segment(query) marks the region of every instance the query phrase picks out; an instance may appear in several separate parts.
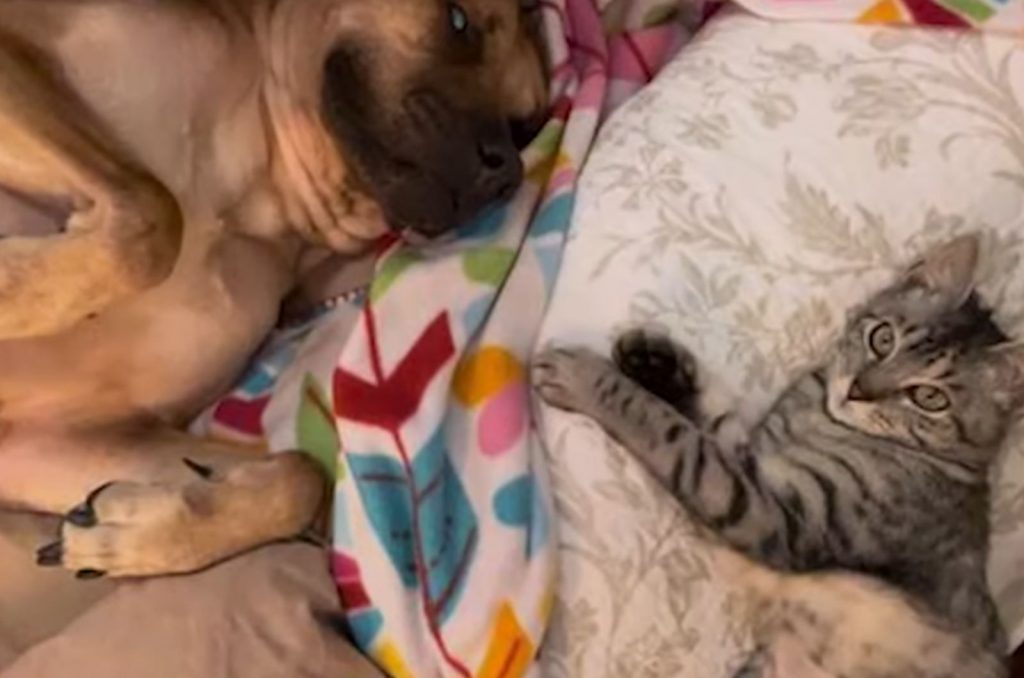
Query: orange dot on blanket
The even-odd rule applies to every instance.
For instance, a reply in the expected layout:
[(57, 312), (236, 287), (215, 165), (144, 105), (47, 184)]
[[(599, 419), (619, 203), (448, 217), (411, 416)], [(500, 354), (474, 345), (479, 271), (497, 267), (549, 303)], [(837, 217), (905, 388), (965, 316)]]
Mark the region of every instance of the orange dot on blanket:
[(898, 4), (892, 0), (882, 0), (870, 8), (856, 20), (860, 23), (869, 24), (878, 24), (897, 23), (901, 21), (903, 17)]
[(524, 369), (516, 357), (506, 350), (496, 346), (488, 346), (465, 358), (456, 369), (453, 381), (453, 393), (461, 404), (467, 407), (474, 407), (501, 391), (509, 384), (524, 381)]

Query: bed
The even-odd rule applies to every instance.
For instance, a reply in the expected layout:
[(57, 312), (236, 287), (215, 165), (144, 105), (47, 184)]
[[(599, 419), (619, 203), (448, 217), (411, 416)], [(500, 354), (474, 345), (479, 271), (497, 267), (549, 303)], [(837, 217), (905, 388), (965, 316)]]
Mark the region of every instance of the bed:
[[(1024, 45), (1012, 38), (943, 31), (802, 23), (773, 24), (730, 7), (717, 15), (648, 88), (628, 102), (603, 128), (584, 170), (561, 273), (539, 343), (582, 343), (607, 353), (613, 334), (632, 323), (657, 323), (693, 349), (727, 400), (743, 393), (741, 412), (752, 417), (767, 406), (792, 373), (826, 347), (845, 309), (927, 244), (970, 229), (984, 232), (982, 292), (996, 302), (999, 320), (1019, 333), (1024, 326), (1024, 118)], [(746, 643), (744, 601), (715, 570), (709, 547), (695, 537), (681, 511), (622, 450), (585, 419), (542, 407), (541, 426), (550, 464), (560, 527), (560, 586), (552, 629), (542, 656), (544, 676), (717, 678), (727, 673)], [(1007, 453), (996, 474), (990, 580), (1014, 646), (1024, 640), (1024, 440)]]
[[(662, 73), (610, 118), (587, 156), (599, 112), (600, 73), (566, 89), (588, 105), (562, 107), (565, 143), (537, 143), (558, 156), (544, 182), (546, 154), (534, 152), (527, 195), (511, 212), (532, 214), (535, 198), (545, 200), (530, 232), (487, 222), (462, 244), (416, 256), (400, 251), (382, 261), (370, 297), (380, 318), (394, 298), (418, 309), (415, 322), (390, 324), (384, 343), (397, 357), (438, 309), (460, 311), (452, 328), (461, 357), (443, 362), (415, 429), (447, 428), (451, 458), (498, 548), (480, 559), (457, 623), (437, 633), (482, 666), (510, 666), (521, 676), (540, 644), (540, 674), (553, 677), (726, 677), (747, 642), (745, 601), (715, 567), (715, 553), (696, 537), (681, 511), (624, 452), (583, 419), (541, 408), (535, 446), (523, 414), (498, 452), (471, 457), (482, 420), (528, 402), (523, 369), (555, 270), (576, 167), (586, 158), (565, 255), (539, 343), (585, 343), (605, 352), (618, 329), (637, 323), (658, 323), (696, 351), (725, 403), (742, 392), (745, 414), (756, 417), (796, 369), (825, 347), (845, 308), (924, 245), (966, 230), (984, 230), (984, 288), (1009, 329), (1024, 330), (1024, 229), (1024, 48), (1012, 38), (963, 32), (767, 21), (731, 8), (719, 11)], [(232, 672), (319, 675), (375, 675), (338, 635), (342, 630), (393, 675), (455, 675), (426, 638), (416, 582), (394, 584), (373, 521), (361, 515), (359, 487), (340, 479), (337, 504), (359, 519), (349, 534), (335, 512), (334, 579), (350, 616), (335, 629), (313, 612), (340, 613), (322, 553), (262, 551), (194, 579), (155, 581), (122, 589), (11, 667), (18, 676), (109, 675), (124, 663), (116, 651), (92, 652), (113, 623), (149, 642), (129, 658), (141, 667), (172, 643), (175, 662), (192, 658), (189, 675), (225, 675), (225, 658), (239, 660)], [(337, 367), (364, 362), (366, 349), (348, 335), (366, 328), (366, 311), (342, 302), (315, 322), (286, 331), (236, 390), (211, 412), (213, 424), (233, 423), (228, 434), (281, 450), (296, 446), (345, 460), (358, 436), (338, 404)], [(1014, 447), (1000, 466), (993, 510), (995, 541), (989, 577), (1015, 646), (1024, 640), (1024, 448)], [(491, 394), (503, 408), (460, 406), (448, 391), (482, 337), (510, 349), (500, 355), (510, 386)], [(591, 38), (602, 30), (593, 8), (582, 2), (545, 4), (570, 9), (565, 34)], [(639, 32), (636, 43), (620, 39), (615, 49), (667, 54), (679, 46), (676, 37)], [(525, 470), (537, 473), (537, 486), (518, 484), (512, 512), (489, 491)], [(606, 25), (623, 19), (616, 7), (636, 8), (640, 23), (666, 19), (646, 4), (600, 1)], [(631, 93), (643, 69), (612, 72), (611, 99)], [(503, 603), (490, 636), (491, 599), (508, 596), (530, 615), (515, 617)], [(281, 616), (260, 616), (261, 595), (282, 606)], [(269, 647), (275, 654), (252, 669), (242, 660)], [(551, 608), (548, 571), (557, 566), (560, 576)], [(556, 520), (537, 521), (547, 511), (549, 475)], [(190, 613), (219, 601), (218, 613), (191, 618)], [(219, 594), (185, 606), (206, 585)], [(365, 447), (389, 451), (376, 433)], [(402, 654), (415, 670), (394, 670)], [(182, 664), (156, 662), (173, 676)], [(142, 615), (156, 605), (175, 614)], [(449, 512), (431, 512), (443, 524)]]

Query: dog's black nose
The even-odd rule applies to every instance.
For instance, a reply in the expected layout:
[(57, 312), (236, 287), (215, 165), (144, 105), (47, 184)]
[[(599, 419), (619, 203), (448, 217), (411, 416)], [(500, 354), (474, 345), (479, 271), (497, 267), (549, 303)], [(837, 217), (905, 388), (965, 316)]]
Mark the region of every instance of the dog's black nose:
[(504, 140), (484, 140), (478, 144), (478, 156), (482, 166), (486, 172), (501, 172), (512, 159), (515, 149), (509, 149), (509, 144), (505, 143)]
[(523, 179), (523, 168), (518, 149), (512, 141), (508, 126), (502, 125), (500, 129), (492, 128), (478, 138), (477, 146), (478, 173), (475, 185), (474, 207), (480, 207), (491, 202), (506, 200), (511, 197)]

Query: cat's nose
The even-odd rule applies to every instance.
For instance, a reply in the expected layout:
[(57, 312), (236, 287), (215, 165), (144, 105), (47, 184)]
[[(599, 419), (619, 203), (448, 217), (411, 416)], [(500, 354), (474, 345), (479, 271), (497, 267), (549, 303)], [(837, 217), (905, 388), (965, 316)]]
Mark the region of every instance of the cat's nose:
[(852, 382), (849, 389), (847, 399), (854, 401), (863, 401), (868, 399), (868, 395), (859, 377), (857, 377)]

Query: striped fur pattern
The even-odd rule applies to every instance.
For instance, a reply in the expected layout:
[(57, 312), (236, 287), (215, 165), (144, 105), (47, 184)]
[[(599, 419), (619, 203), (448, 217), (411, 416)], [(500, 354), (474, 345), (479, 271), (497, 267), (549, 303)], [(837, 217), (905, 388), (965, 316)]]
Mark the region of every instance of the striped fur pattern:
[[(616, 342), (615, 363), (583, 350), (553, 350), (535, 359), (534, 379), (541, 396), (551, 404), (589, 415), (630, 450), (706, 526), (738, 551), (778, 571), (799, 573), (851, 571), (887, 585), (882, 590), (911, 602), (917, 622), (954, 628), (964, 643), (990, 658), (1003, 652), (1005, 639), (984, 577), (988, 546), (988, 472), (1024, 397), (1024, 350), (1004, 336), (971, 288), (978, 250), (976, 237), (963, 237), (930, 251), (895, 283), (850, 313), (847, 325), (829, 359), (794, 382), (741, 444), (722, 446), (714, 435), (724, 419), (702, 421), (697, 405), (695, 362), (687, 350), (644, 330), (627, 333)], [(890, 674), (853, 671), (840, 674), (868, 678)], [(948, 675), (924, 666), (922, 676)]]

